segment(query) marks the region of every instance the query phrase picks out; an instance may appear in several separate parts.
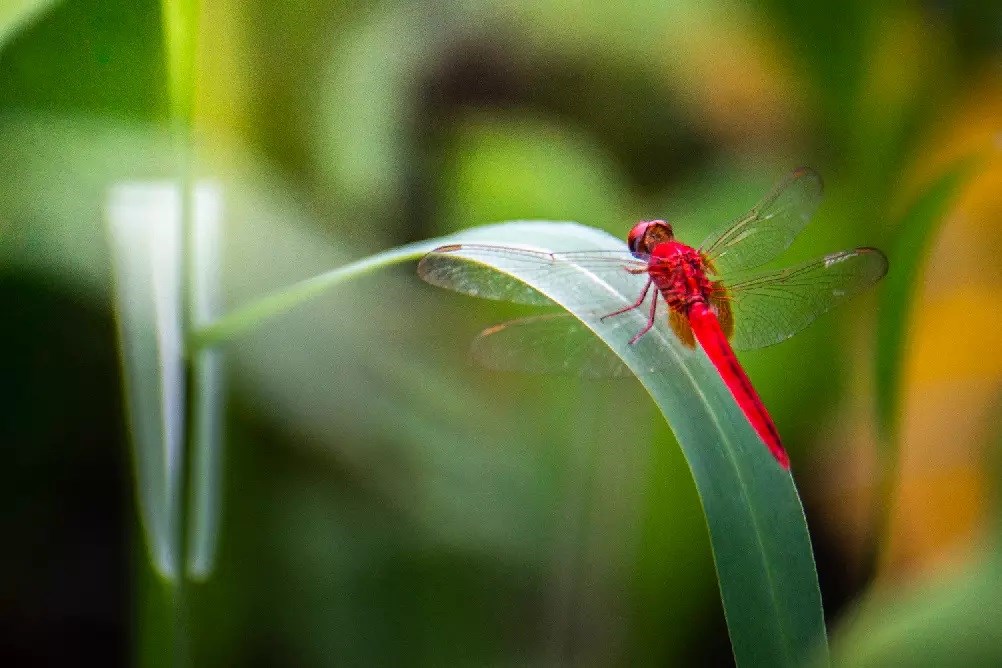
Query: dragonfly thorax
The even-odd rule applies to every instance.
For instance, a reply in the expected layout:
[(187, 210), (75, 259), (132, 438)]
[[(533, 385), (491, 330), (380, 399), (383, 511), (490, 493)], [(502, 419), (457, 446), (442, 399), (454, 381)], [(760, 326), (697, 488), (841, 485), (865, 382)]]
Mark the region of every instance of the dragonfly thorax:
[(651, 250), (648, 271), (669, 306), (684, 313), (696, 302), (709, 303), (714, 289), (713, 282), (708, 280), (705, 261), (699, 251), (683, 243), (672, 240), (656, 244)]

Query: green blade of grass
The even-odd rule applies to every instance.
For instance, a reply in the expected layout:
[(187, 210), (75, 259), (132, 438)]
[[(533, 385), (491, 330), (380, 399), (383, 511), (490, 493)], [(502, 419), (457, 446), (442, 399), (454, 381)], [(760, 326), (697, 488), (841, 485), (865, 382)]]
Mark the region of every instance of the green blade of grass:
[[(512, 274), (576, 316), (597, 334), (639, 377), (671, 426), (683, 448), (698, 489), (707, 522), (734, 654), (740, 665), (797, 666), (809, 658), (828, 655), (818, 582), (805, 519), (792, 476), (776, 463), (745, 418), (705, 354), (682, 347), (664, 326), (655, 329), (634, 346), (627, 345), (624, 324), (643, 327), (645, 315), (633, 312), (616, 321), (601, 322), (590, 307), (595, 291), (615, 291), (626, 304), (633, 300), (643, 281), (624, 272), (620, 283), (602, 282), (583, 268), (573, 274), (520, 276), (499, 258), (471, 257), (467, 259), (489, 265), (498, 271)], [(530, 245), (545, 250), (622, 249), (622, 242), (603, 232), (571, 223), (517, 222), (477, 228), (436, 240), (401, 247), (308, 280), (248, 306), (195, 333), (193, 344), (201, 346), (219, 343), (346, 280), (387, 265), (414, 259), (437, 245), (462, 241)], [(650, 368), (665, 368), (664, 356), (670, 360), (668, 370), (655, 376), (645, 372)]]
[[(191, 355), (191, 393), (190, 448), (191, 464), (188, 487), (186, 550), (186, 573), (194, 580), (206, 580), (211, 574), (214, 566), (219, 531), (222, 478), (224, 376), (222, 350), (205, 349)], [(220, 282), (219, 270), (222, 258), (221, 238), (222, 194), (217, 184), (200, 182), (194, 190), (193, 221), (190, 249), (191, 253), (190, 302), (192, 327), (207, 323), (219, 313)]]
[(178, 579), (180, 556), (179, 515), (184, 453), (185, 376), (183, 358), (181, 229), (179, 192), (170, 184), (124, 184), (115, 187), (110, 194), (107, 215), (115, 289), (115, 301), (122, 361), (124, 392), (132, 445), (140, 517), (156, 571), (170, 582)]
[(898, 226), (899, 233), (890, 254), (890, 271), (884, 282), (881, 295), (877, 333), (876, 367), (878, 424), (884, 446), (896, 438), (898, 408), (900, 401), (899, 387), (902, 363), (908, 343), (907, 325), (912, 312), (915, 294), (920, 283), (925, 260), (939, 226), (962, 185), (967, 181), (976, 165), (975, 160), (968, 158), (954, 164), (925, 189), (902, 218)]
[(834, 634), (833, 665), (860, 668), (890, 666), (996, 666), (1002, 664), (1002, 599), (997, 595), (1002, 587), (1002, 558), (994, 548), (974, 553), (970, 562), (911, 586), (875, 592), (860, 604)]
[(305, 280), (239, 308), (208, 324), (194, 329), (189, 342), (193, 352), (223, 343), (245, 332), (258, 327), (266, 321), (330, 290), (348, 280), (374, 272), (392, 265), (418, 259), (444, 241), (440, 239), (409, 244), (377, 254)]
[(877, 568), (882, 557), (881, 546), (886, 547), (899, 464), (897, 436), (901, 400), (900, 383), (902, 367), (908, 345), (908, 326), (927, 254), (940, 224), (962, 185), (968, 180), (976, 165), (974, 158), (968, 158), (954, 164), (924, 190), (899, 222), (899, 234), (890, 254), (890, 269), (881, 293), (877, 334), (876, 363), (876, 400), (879, 440), (878, 447), (879, 463), (876, 502), (872, 539), (865, 558), (868, 570)]
[(197, 0), (162, 0), (163, 29), (167, 63), (168, 87), (171, 119), (185, 126), (190, 125), (193, 116), (196, 76), (198, 4)]

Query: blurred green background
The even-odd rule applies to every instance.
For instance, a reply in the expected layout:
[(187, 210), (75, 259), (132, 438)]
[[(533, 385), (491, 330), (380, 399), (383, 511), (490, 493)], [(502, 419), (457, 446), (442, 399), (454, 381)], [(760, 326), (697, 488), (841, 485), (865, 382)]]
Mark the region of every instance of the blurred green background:
[[(875, 330), (886, 306), (875, 293), (856, 300), (785, 344), (741, 356), (790, 448), (812, 535), (836, 661), (852, 665), (1002, 663), (1002, 572), (994, 546), (1002, 384), (1002, 6), (997, 2), (726, 2), (401, 2), (203, 0), (199, 5), (194, 123), (203, 174), (223, 186), (226, 254), (221, 269), (229, 307), (378, 250), (483, 223), (512, 219), (574, 220), (622, 235), (637, 219), (665, 217), (690, 244), (751, 206), (775, 179), (801, 163), (815, 167), (827, 181), (825, 204), (786, 260), (864, 244), (906, 252), (920, 253), (896, 416), (899, 458), (889, 498), (881, 495), (874, 383)], [(227, 344), (228, 386), (224, 504), (217, 573), (189, 591), (188, 650), (195, 665), (721, 665), (732, 661), (702, 514), (684, 458), (640, 384), (492, 374), (469, 365), (464, 352), (478, 330), (524, 311), (426, 287), (407, 266), (351, 283)], [(7, 457), (0, 476), (0, 663), (22, 666), (94, 661), (162, 665), (165, 627), (138, 520), (122, 404), (103, 213), (112, 184), (173, 178), (162, 7), (154, 2), (6, 0), (0, 11), (0, 303), (3, 307), (0, 439)], [(901, 217), (918, 195), (956, 161), (974, 155), (980, 159), (925, 248), (903, 247)]]

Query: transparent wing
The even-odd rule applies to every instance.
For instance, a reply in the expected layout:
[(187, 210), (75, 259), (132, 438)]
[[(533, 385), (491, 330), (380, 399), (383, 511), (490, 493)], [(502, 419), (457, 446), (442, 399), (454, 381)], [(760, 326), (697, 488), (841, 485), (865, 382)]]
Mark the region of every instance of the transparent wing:
[[(478, 244), (454, 244), (441, 247), (425, 256), (418, 265), (417, 272), (422, 279), (432, 284), (474, 296), (530, 304), (551, 304), (550, 300), (519, 279), (477, 259), (490, 260), (496, 265), (500, 259), (506, 267), (523, 278), (530, 280), (537, 275), (550, 282), (564, 274), (570, 275), (586, 272), (599, 279), (614, 277), (620, 282), (625, 273), (646, 273), (647, 261), (625, 250), (595, 251), (546, 252), (512, 247)], [(621, 304), (623, 299), (612, 297), (611, 305)], [(601, 310), (603, 304), (595, 303), (596, 310)]]
[(733, 315), (734, 329), (732, 344), (735, 349), (749, 349), (765, 347), (783, 341), (801, 330), (841, 301), (871, 286), (886, 274), (889, 263), (881, 251), (871, 248), (860, 248), (831, 254), (795, 267), (761, 274), (729, 284), (721, 296), (730, 301)]
[[(484, 330), (472, 343), (472, 356), (480, 365), (495, 370), (564, 375), (591, 378), (610, 378), (634, 375), (601, 339), (579, 320), (569, 314), (547, 314), (507, 322)], [(628, 321), (629, 325), (624, 324), (624, 336), (631, 336), (636, 328), (634, 321)], [(658, 368), (651, 368), (649, 372), (656, 372)]]
[(772, 260), (788, 248), (813, 215), (820, 201), (822, 190), (822, 183), (819, 174), (808, 168), (802, 167), (792, 172), (781, 181), (749, 212), (723, 229), (712, 234), (701, 244), (700, 249), (710, 261), (718, 274), (754, 268)]

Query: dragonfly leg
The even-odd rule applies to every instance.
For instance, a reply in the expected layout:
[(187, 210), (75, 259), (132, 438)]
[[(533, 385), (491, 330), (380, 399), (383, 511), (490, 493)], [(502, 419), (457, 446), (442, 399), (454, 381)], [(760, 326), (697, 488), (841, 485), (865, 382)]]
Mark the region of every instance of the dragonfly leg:
[(650, 309), (648, 321), (642, 330), (637, 333), (629, 342), (630, 346), (635, 343), (654, 326), (655, 322), (656, 311), (659, 291), (655, 290)]
[(649, 277), (638, 299), (632, 304), (611, 313), (605, 315), (600, 318), (600, 321), (604, 321), (607, 318), (623, 314), (639, 307), (643, 302), (652, 284), (653, 279)]

